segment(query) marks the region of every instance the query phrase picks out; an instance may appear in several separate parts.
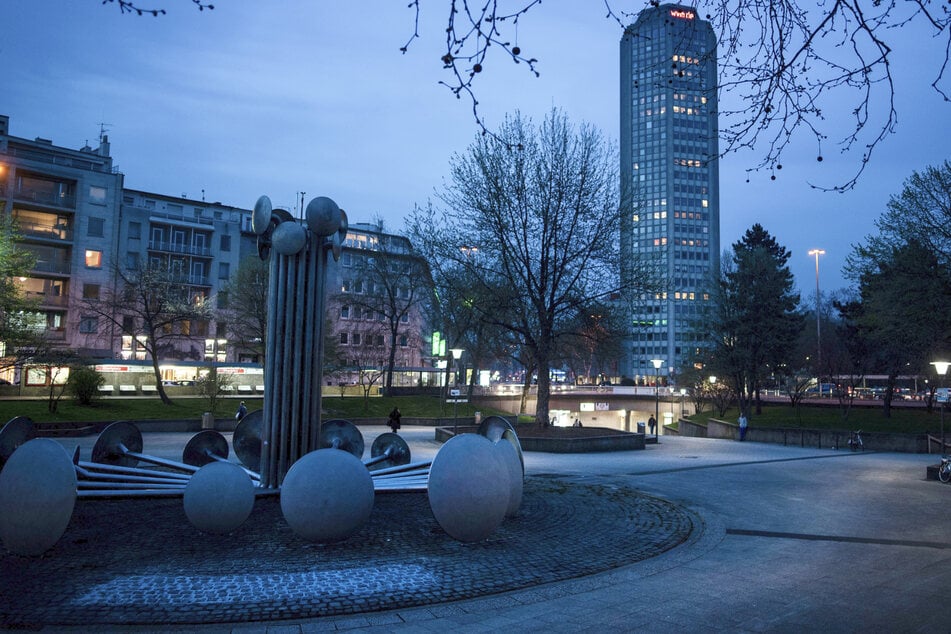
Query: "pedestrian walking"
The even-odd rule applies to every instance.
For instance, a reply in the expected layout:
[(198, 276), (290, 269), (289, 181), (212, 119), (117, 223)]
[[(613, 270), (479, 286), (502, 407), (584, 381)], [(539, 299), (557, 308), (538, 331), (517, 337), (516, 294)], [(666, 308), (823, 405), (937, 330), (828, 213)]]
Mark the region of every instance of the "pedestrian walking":
[(248, 412), (247, 408), (244, 401), (241, 401), (235, 415), (235, 419), (240, 421)]
[(655, 417), (652, 414), (649, 418), (648, 423), (649, 433), (654, 435), (657, 426), (657, 422)]

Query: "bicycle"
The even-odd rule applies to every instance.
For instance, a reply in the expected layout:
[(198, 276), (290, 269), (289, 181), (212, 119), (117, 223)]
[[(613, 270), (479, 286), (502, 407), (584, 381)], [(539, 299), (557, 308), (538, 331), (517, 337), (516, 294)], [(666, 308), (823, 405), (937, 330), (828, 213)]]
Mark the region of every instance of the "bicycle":
[(856, 431), (850, 432), (850, 436), (848, 441), (848, 445), (852, 452), (860, 450), (864, 451), (864, 444), (861, 435), (861, 429)]
[(951, 458), (946, 456), (941, 458), (941, 462), (938, 468), (938, 479), (943, 483), (951, 482)]

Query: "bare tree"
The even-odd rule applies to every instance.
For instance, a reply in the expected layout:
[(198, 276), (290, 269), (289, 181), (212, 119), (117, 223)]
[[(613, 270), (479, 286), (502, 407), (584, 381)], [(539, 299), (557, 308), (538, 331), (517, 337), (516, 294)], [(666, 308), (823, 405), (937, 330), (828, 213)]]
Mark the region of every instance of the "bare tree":
[(239, 351), (250, 353), (265, 362), (269, 273), (268, 264), (255, 255), (244, 258), (240, 263), (236, 272), (218, 295), (218, 314), (226, 322), (229, 338), (233, 348)]
[(616, 156), (603, 141), (600, 133), (587, 124), (575, 129), (561, 112), (552, 111), (538, 127), (519, 115), (511, 116), (495, 135), (479, 135), (464, 155), (453, 157), (451, 181), (440, 196), (447, 208), (441, 214), (431, 208), (415, 210), (412, 221), (414, 242), (433, 245), (427, 252), (436, 253), (466, 270), (470, 279), (478, 281), (482, 306), (474, 306), (486, 320), (511, 332), (513, 340), (524, 342), (538, 367), (538, 401), (535, 420), (540, 426), (548, 423), (551, 363), (559, 340), (572, 330), (575, 314), (585, 306), (620, 292), (617, 233), (619, 224), (619, 203)]
[(119, 332), (129, 340), (132, 354), (140, 349), (151, 361), (157, 391), (164, 404), (172, 403), (164, 390), (159, 364), (161, 358), (179, 342), (192, 340), (196, 335), (191, 332), (207, 322), (212, 313), (205, 296), (199, 293), (192, 293), (176, 279), (174, 273), (160, 264), (149, 263), (133, 271), (114, 265), (116, 284), (98, 299), (84, 299), (84, 309), (100, 317), (99, 324), (101, 332)]

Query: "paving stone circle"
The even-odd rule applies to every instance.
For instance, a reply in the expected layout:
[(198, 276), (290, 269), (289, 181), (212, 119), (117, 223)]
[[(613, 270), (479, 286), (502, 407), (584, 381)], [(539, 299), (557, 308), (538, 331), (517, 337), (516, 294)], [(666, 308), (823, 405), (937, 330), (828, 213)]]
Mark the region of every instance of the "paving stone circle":
[(312, 543), (296, 535), (284, 520), (277, 497), (258, 497), (250, 517), (230, 535), (201, 534), (186, 520), (181, 498), (102, 500), (78, 500), (66, 533), (44, 557), (22, 557), (3, 550), (0, 560), (0, 625), (24, 629), (64, 625), (158, 625), (271, 621), (364, 613), (474, 598), (594, 574), (656, 556), (686, 541), (694, 529), (695, 516), (673, 503), (643, 494), (617, 481), (583, 482), (567, 477), (530, 476), (525, 481), (519, 516), (507, 519), (487, 540), (464, 544), (447, 535), (432, 516), (425, 492), (378, 494), (369, 521), (349, 539), (329, 544)]

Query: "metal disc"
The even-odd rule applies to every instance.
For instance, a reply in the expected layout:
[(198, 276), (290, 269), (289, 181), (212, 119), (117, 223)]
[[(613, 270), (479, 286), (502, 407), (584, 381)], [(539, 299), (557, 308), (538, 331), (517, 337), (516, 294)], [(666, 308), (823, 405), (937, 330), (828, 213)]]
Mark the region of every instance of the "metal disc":
[(493, 442), (497, 442), (503, 439), (513, 444), (516, 450), (524, 472), (524, 460), (521, 446), (516, 432), (510, 422), (506, 419), (500, 416), (493, 415), (483, 419), (478, 428), (478, 434), (484, 436)]
[(141, 432), (132, 423), (120, 421), (111, 424), (100, 433), (92, 451), (92, 461), (98, 463), (132, 467), (136, 466), (139, 462), (137, 458), (127, 455), (119, 446), (123, 445), (128, 452), (141, 453), (143, 445)]
[(253, 209), (251, 219), (251, 228), (253, 233), (260, 235), (266, 231), (271, 219), (272, 211), (272, 206), (271, 201), (268, 196), (262, 195), (257, 200)]
[(0, 430), (0, 468), (4, 467), (3, 466), (17, 448), (35, 437), (35, 430), (33, 422), (29, 417), (23, 416), (17, 416), (7, 422)]
[(349, 421), (341, 419), (335, 419), (321, 423), (320, 448), (334, 448), (336, 443), (336, 448), (346, 451), (361, 460), (364, 452), (364, 441), (362, 434), (356, 426)]
[(329, 236), (338, 231), (340, 224), (341, 217), (340, 210), (336, 203), (331, 199), (327, 197), (320, 196), (311, 200), (308, 204), (305, 210), (306, 221), (309, 228), (315, 235), (323, 237)]
[(339, 233), (334, 234), (331, 244), (332, 255), (335, 262), (339, 261), (342, 253), (342, 244)]
[(216, 460), (207, 454), (213, 454), (227, 460), (229, 453), (228, 440), (218, 431), (209, 429), (197, 433), (189, 440), (184, 449), (182, 461), (187, 464), (200, 467), (215, 461)]
[(338, 229), (337, 234), (340, 238), (341, 243), (345, 241), (347, 233), (349, 226), (348, 216), (346, 212), (342, 209), (340, 209), (340, 226)]
[(404, 439), (397, 434), (390, 432), (386, 432), (377, 437), (371, 445), (371, 458), (385, 455), (389, 452), (389, 457), (385, 460), (372, 465), (372, 470), (405, 465), (409, 463), (411, 459), (411, 454), (410, 449)]
[(262, 434), (263, 410), (256, 410), (244, 416), (235, 427), (232, 438), (232, 444), (235, 454), (244, 466), (250, 470), (256, 472), (260, 471), (262, 444)]
[(303, 226), (295, 222), (283, 222), (277, 226), (274, 230), (271, 240), (273, 249), (283, 255), (293, 255), (301, 252), (306, 245), (307, 239), (307, 232)]

